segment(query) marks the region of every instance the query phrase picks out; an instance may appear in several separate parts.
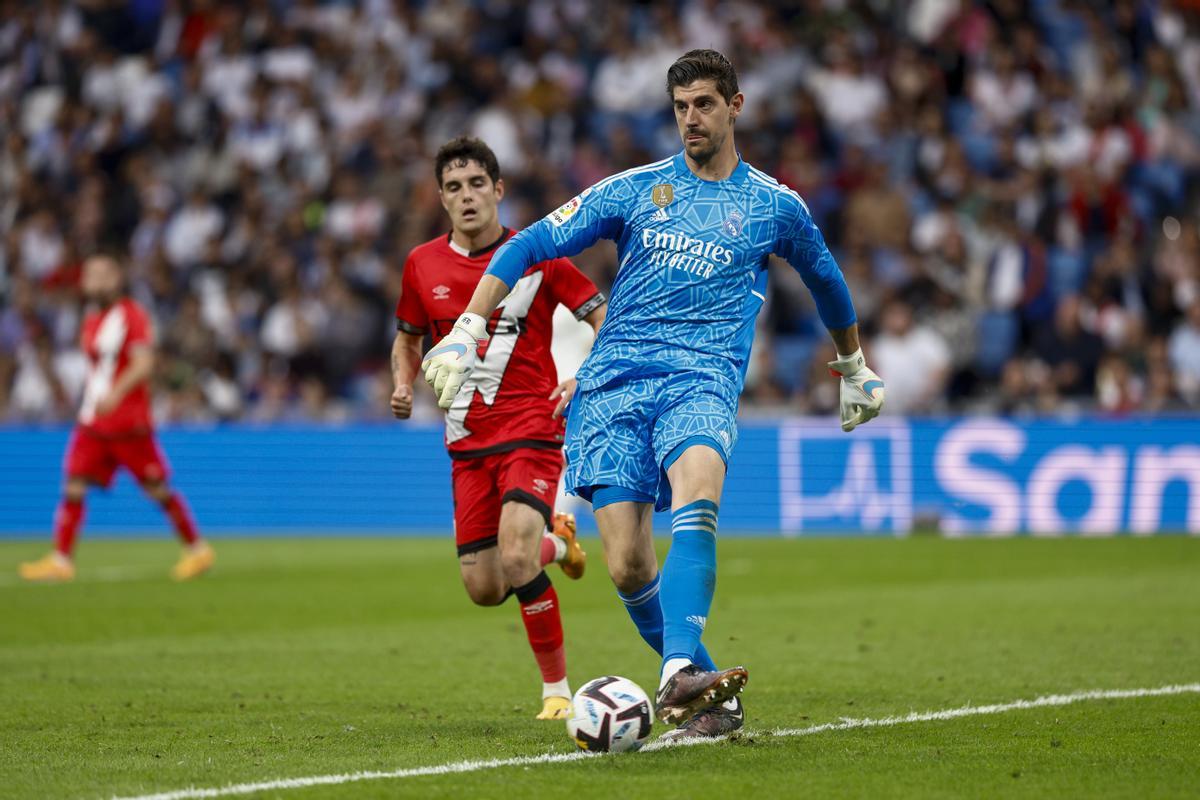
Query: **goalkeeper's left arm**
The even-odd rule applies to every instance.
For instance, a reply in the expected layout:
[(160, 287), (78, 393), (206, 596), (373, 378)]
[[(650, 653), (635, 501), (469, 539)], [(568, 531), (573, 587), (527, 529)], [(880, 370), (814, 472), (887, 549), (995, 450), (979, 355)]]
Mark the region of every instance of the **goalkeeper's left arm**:
[(877, 416), (884, 402), (884, 384), (878, 375), (866, 366), (859, 340), (857, 319), (850, 293), (842, 272), (829, 250), (807, 207), (798, 196), (789, 191), (784, 193), (779, 213), (781, 233), (773, 251), (787, 260), (799, 273), (814, 299), (820, 317), (836, 344), (838, 358), (827, 365), (840, 380), (840, 412), (842, 429), (847, 432)]

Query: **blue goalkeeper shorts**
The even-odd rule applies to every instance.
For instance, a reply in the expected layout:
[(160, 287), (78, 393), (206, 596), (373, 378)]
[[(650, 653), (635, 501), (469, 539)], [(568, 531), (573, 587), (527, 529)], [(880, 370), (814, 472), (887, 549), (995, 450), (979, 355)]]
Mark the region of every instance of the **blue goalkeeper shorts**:
[(737, 437), (736, 418), (737, 400), (714, 381), (697, 377), (691, 372), (618, 381), (592, 390), (579, 390), (569, 407), (564, 451), (566, 459), (565, 490), (590, 502), (597, 487), (618, 487), (648, 502), (654, 501), (657, 511), (670, 509), (671, 491), (665, 472), (689, 445), (704, 444), (716, 449), (728, 466)]

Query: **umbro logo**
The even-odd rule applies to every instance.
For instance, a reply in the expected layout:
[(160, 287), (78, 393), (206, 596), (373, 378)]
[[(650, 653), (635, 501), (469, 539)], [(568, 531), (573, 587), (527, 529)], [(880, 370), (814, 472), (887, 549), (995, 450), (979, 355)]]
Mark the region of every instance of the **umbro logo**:
[(535, 491), (541, 494), (545, 494), (549, 489), (549, 483), (542, 479), (535, 479), (532, 481)]
[(523, 607), (523, 613), (527, 616), (535, 615), (550, 610), (554, 604), (554, 600), (542, 600)]
[(444, 300), (449, 299), (450, 293), (451, 292), (450, 288), (444, 285), (435, 286), (432, 291), (435, 300)]

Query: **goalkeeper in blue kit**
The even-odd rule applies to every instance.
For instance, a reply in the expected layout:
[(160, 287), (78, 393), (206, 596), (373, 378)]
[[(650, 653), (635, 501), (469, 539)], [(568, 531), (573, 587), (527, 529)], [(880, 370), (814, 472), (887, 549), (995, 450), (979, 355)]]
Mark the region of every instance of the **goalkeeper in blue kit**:
[[(678, 726), (670, 737), (719, 736), (741, 728), (745, 716), (738, 695), (749, 677), (744, 667), (718, 670), (701, 642), (715, 588), (717, 523), (724, 476), (737, 438), (736, 413), (758, 312), (763, 304), (769, 255), (779, 255), (799, 271), (836, 346), (838, 357), (829, 367), (841, 380), (841, 426), (846, 432), (878, 415), (884, 399), (884, 382), (866, 366), (848, 287), (801, 197), (741, 159), (734, 145), (734, 124), (744, 104), (733, 66), (714, 50), (692, 50), (669, 67), (667, 83), (684, 148), (677, 155), (606, 178), (509, 240), (498, 250), (454, 329), (425, 355), (422, 368), (445, 408), (474, 367), (478, 342), (487, 338), (486, 321), (531, 264), (576, 254), (603, 238), (617, 242), (619, 269), (612, 288), (607, 319), (577, 377), (577, 394), (571, 399), (566, 430), (566, 489), (592, 503), (612, 580), (641, 635), (662, 657), (661, 681), (655, 702), (658, 719)], [(652, 511), (669, 509), (672, 515), (672, 543), (660, 575), (652, 538)]]

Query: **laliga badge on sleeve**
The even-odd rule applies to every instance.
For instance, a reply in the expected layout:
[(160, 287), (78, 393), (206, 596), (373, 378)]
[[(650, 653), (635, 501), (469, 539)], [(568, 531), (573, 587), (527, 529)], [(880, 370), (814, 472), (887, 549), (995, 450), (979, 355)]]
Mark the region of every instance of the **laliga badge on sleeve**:
[(584, 195), (580, 195), (573, 198), (556, 210), (550, 213), (548, 217), (552, 224), (556, 227), (560, 227), (578, 211), (581, 206)]

